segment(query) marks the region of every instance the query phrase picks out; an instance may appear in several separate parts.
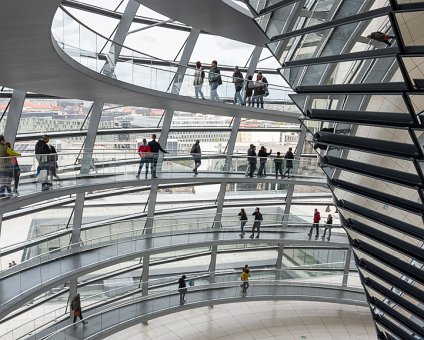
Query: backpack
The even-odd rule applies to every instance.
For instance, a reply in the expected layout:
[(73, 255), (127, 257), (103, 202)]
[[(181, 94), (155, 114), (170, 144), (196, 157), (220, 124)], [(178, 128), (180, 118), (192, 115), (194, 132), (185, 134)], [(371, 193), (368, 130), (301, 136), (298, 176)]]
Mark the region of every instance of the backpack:
[(263, 221), (263, 217), (262, 213), (259, 212), (257, 216), (259, 218), (256, 220)]
[(193, 144), (192, 148), (191, 146), (190, 154), (194, 154), (198, 153), (197, 146), (196, 144)]
[(218, 85), (222, 85), (222, 78), (220, 74), (218, 77)]

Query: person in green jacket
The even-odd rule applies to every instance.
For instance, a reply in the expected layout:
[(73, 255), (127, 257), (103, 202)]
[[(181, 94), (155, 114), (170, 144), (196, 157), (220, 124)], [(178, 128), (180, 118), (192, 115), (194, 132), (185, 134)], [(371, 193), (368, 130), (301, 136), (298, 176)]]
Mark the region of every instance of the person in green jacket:
[(11, 184), (13, 177), (13, 172), (11, 160), (12, 157), (20, 156), (20, 153), (16, 152), (6, 145), (5, 139), (3, 135), (0, 135), (0, 198), (9, 198), (13, 196), (11, 188)]

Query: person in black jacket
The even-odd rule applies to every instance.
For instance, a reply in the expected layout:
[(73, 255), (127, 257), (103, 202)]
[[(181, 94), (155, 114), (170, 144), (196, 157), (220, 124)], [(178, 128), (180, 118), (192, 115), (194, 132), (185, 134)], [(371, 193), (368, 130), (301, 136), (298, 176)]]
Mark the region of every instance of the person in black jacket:
[(35, 155), (37, 160), (39, 164), (37, 170), (37, 177), (41, 171), (45, 170), (47, 172), (45, 177), (43, 177), (42, 182), (42, 191), (49, 190), (51, 186), (48, 180), (49, 171), (50, 163), (50, 159), (48, 155), (50, 154), (50, 148), (48, 144), (50, 138), (46, 135), (43, 135), (40, 140), (36, 143), (35, 148)]
[(255, 172), (256, 168), (256, 164), (258, 161), (256, 158), (256, 152), (255, 150), (256, 148), (257, 147), (252, 144), (250, 144), (250, 147), (248, 151), (247, 149), (247, 160), (249, 163), (249, 177), (253, 177), (253, 173)]
[(190, 153), (193, 158), (194, 162), (194, 167), (193, 172), (194, 172), (196, 176), (198, 173), (197, 169), (200, 167), (201, 163), (201, 153), (200, 140), (196, 140), (195, 144), (193, 144), (192, 149), (191, 147)]
[(245, 105), (245, 104), (241, 96), (241, 91), (243, 88), (244, 81), (243, 79), (243, 75), (240, 70), (238, 66), (235, 66), (233, 76), (233, 82), (235, 86), (234, 104), (237, 104), (237, 101), (239, 101), (241, 105)]
[(252, 215), (256, 217), (255, 218), (252, 228), (252, 233), (250, 236), (250, 238), (254, 238), (255, 229), (257, 229), (258, 233), (256, 237), (257, 238), (259, 238), (260, 234), (260, 227), (263, 220), (263, 217), (261, 213), (260, 214), (260, 209), (261, 208), (257, 207)]
[(244, 209), (241, 209), (239, 214), (238, 214), (241, 225), (241, 230), (240, 237), (243, 238), (244, 238), (245, 232), (244, 233), (244, 228), (248, 220), (247, 215)]
[(218, 86), (222, 85), (222, 79), (220, 74), (220, 70), (217, 66), (217, 61), (213, 60), (211, 64), (211, 68), (210, 68), (208, 80), (209, 80), (209, 84), (211, 88), (210, 97), (211, 100), (216, 101), (220, 101), (220, 99), (217, 92)]
[(329, 214), (325, 223), (324, 230), (324, 232), (322, 236), (322, 240), (326, 239), (325, 238), (326, 232), (328, 228), (329, 232), (327, 240), (330, 241), (331, 235), (331, 230), (333, 222), (332, 216), (333, 215)]
[(163, 152), (164, 153), (168, 153), (167, 151), (163, 149), (159, 143), (156, 140), (157, 137), (156, 134), (152, 134), (152, 139), (148, 144), (150, 148), (152, 164), (151, 166), (151, 170), (152, 178), (157, 178), (156, 173), (156, 168), (159, 156), (159, 151)]
[(244, 102), (246, 105), (246, 102), (248, 106), (253, 106), (254, 102), (253, 104), (252, 98), (253, 92), (255, 86), (255, 82), (251, 79), (253, 79), (253, 76), (252, 75), (248, 75), (246, 79), (247, 79), (245, 87), (245, 98)]
[(272, 148), (268, 154), (267, 151), (265, 147), (263, 146), (261, 146), (261, 148), (259, 152), (258, 151), (258, 155), (260, 158), (260, 164), (259, 169), (257, 175), (260, 176), (266, 176), (266, 171), (265, 167), (266, 167), (267, 158), (272, 152)]
[(265, 94), (267, 89), (268, 83), (265, 77), (264, 78), (261, 71), (259, 71), (256, 78), (255, 87), (253, 93), (253, 107), (255, 103), (256, 102), (258, 109), (259, 107), (264, 108), (264, 103), (263, 98)]
[(180, 304), (184, 304), (185, 300), (186, 302), (185, 298), (187, 291), (186, 279), (186, 275), (182, 275), (178, 282), (179, 285), (178, 290), (180, 294)]
[(274, 158), (275, 170), (276, 178), (278, 178), (278, 173), (280, 173), (281, 177), (283, 177), (282, 170), (283, 163), (283, 159), (280, 153), (281, 152), (277, 152), (277, 156)]
[(292, 150), (291, 146), (286, 153), (284, 157), (284, 158), (286, 161), (286, 170), (282, 176), (284, 178), (287, 173), (288, 178), (291, 178), (290, 172), (293, 168), (293, 163), (294, 155), (292, 151)]
[[(70, 307), (73, 312), (73, 322), (75, 325), (77, 317), (79, 317), (81, 321), (82, 320), (83, 320), (82, 310), (80, 298), (80, 294), (78, 292), (73, 299), (72, 299)], [(87, 325), (87, 321), (82, 321), (83, 325)]]

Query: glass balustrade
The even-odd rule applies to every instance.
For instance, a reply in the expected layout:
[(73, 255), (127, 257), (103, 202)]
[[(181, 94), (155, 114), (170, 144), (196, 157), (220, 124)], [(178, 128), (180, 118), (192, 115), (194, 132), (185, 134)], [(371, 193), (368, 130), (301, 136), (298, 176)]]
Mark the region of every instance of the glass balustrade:
[[(124, 310), (126, 306), (133, 305), (133, 309), (134, 313), (137, 317), (141, 315), (145, 316), (159, 312), (163, 312), (169, 309), (175, 310), (180, 305), (179, 298), (176, 286), (171, 286), (157, 294), (145, 297), (135, 295), (123, 303), (106, 308), (102, 307), (93, 309), (91, 315), (84, 319), (89, 322), (89, 328), (78, 327), (76, 331), (73, 326), (69, 325), (63, 328), (59, 328), (56, 332), (47, 337), (47, 339), (57, 338), (60, 339), (71, 339), (75, 334), (84, 337), (86, 331), (90, 334), (100, 332), (104, 329), (120, 323), (126, 321), (128, 317), (128, 312)], [(285, 282), (267, 279), (259, 280), (250, 279), (250, 284), (246, 296), (260, 297), (264, 299), (281, 295), (288, 297), (298, 298), (300, 296), (316, 298), (318, 297), (313, 295), (318, 293), (321, 298), (326, 297), (335, 299), (341, 297), (340, 291), (334, 292), (332, 288), (341, 288), (339, 284), (335, 285), (333, 280), (333, 285), (290, 282)], [(240, 299), (242, 295), (240, 287), (240, 280), (234, 281), (228, 281), (200, 286), (189, 287), (186, 297), (186, 304), (207, 303), (213, 304), (223, 300), (227, 302), (232, 299)], [(349, 297), (354, 304), (360, 301), (365, 303), (365, 299), (363, 293), (360, 289), (348, 288), (343, 288), (350, 292)], [(110, 319), (110, 314), (107, 312), (113, 312), (114, 318), (112, 322)], [(319, 288), (319, 291), (312, 290), (313, 287)], [(90, 319), (95, 322), (90, 322)]]
[[(23, 196), (33, 194), (44, 190), (65, 189), (79, 186), (106, 185), (105, 189), (113, 187), (112, 183), (135, 180), (141, 159), (139, 154), (133, 151), (120, 150), (120, 151), (107, 150), (97, 151), (87, 154), (70, 152), (47, 156), (35, 155), (24, 155), (16, 158), (21, 169), (20, 176), (19, 196)], [(256, 157), (249, 157), (238, 154), (233, 155), (215, 154), (201, 154), (202, 165), (198, 168), (199, 173), (198, 178), (212, 177), (217, 176), (217, 182), (224, 176), (229, 179), (247, 176), (251, 160), (256, 161), (256, 171), (259, 170), (261, 159)], [(194, 164), (192, 155), (187, 154), (158, 156), (147, 153), (143, 159), (145, 163), (139, 180), (144, 181), (146, 164), (149, 164), (149, 178), (155, 161), (157, 160), (156, 169), (159, 178), (178, 181), (194, 176), (193, 171)], [(292, 160), (293, 166), (290, 171), (290, 177), (296, 179), (310, 181), (308, 184), (324, 185), (324, 176), (316, 160), (307, 157)], [(269, 156), (266, 161), (262, 175), (258, 173), (257, 177), (270, 178), (275, 178), (275, 157)], [(7, 165), (0, 175), (7, 182), (11, 183), (15, 174), (12, 166), (10, 157), (2, 158)], [(10, 189), (2, 188), (2, 199), (14, 197), (11, 184), (6, 184)], [(284, 173), (287, 169), (286, 161), (283, 160), (282, 169)], [(237, 190), (242, 191), (248, 189), (241, 185)], [(276, 190), (271, 185), (268, 190)], [(45, 157), (39, 162), (40, 157)], [(284, 179), (289, 179), (287, 174)]]
[[(87, 26), (81, 23), (64, 9), (60, 7), (54, 18), (52, 28), (53, 37), (65, 53), (82, 65), (106, 76), (142, 87), (168, 93), (172, 93), (190, 97), (196, 97), (194, 84), (196, 77), (194, 68), (183, 66), (173, 62), (162, 60), (116, 43), (106, 37), (99, 34)], [(299, 112), (288, 95), (293, 92), (291, 88), (267, 83), (264, 95), (265, 108), (274, 109), (276, 104), (281, 104), (284, 111)], [(234, 103), (235, 88), (232, 76), (220, 74), (222, 84), (218, 86), (217, 93), (220, 101)], [(204, 69), (204, 80), (201, 81), (202, 91), (206, 99), (211, 99), (211, 90), (209, 84), (209, 79), (214, 79), (214, 75)], [(254, 80), (250, 81), (245, 79), (243, 84), (242, 97), (244, 99), (247, 88), (252, 89), (264, 85)], [(121, 55), (116, 57), (108, 51), (113, 45), (122, 47)], [(255, 97), (256, 106), (260, 106)]]
[[(189, 218), (177, 215), (162, 217), (144, 218), (113, 222), (104, 221), (93, 223), (89, 223), (82, 226), (80, 238), (81, 242), (77, 245), (79, 250), (83, 251), (91, 247), (100, 247), (119, 242), (134, 239), (172, 235), (201, 233), (213, 230), (239, 234), (240, 230), (240, 223), (237, 217), (232, 214), (222, 214), (214, 217), (209, 214), (201, 214), (191, 213)], [(71, 240), (72, 226), (64, 225), (56, 225), (47, 229), (54, 230), (31, 240), (0, 248), (0, 255), (22, 259), (16, 262), (20, 265), (8, 269), (6, 260), (1, 262), (1, 269), (4, 276), (15, 273), (19, 267), (28, 268), (38, 264), (41, 257), (45, 262), (52, 257), (59, 257), (61, 253), (68, 254), (72, 247)], [(263, 232), (282, 232), (293, 233), (293, 237), (305, 237), (313, 219), (312, 215), (289, 215), (264, 213), (261, 228)], [(332, 227), (332, 236), (346, 235), (343, 228), (335, 222)], [(247, 235), (252, 226), (254, 217), (248, 216), (249, 220), (245, 227)], [(320, 228), (324, 228), (323, 222)]]
[[(346, 289), (361, 289), (359, 277), (356, 272), (345, 274), (340, 270), (315, 271), (311, 270), (298, 270), (252, 269), (251, 274), (249, 294), (255, 295), (255, 286), (264, 284), (273, 285), (303, 285), (307, 287), (331, 287), (335, 288), (346, 287)], [(140, 301), (166, 296), (174, 296), (177, 292), (177, 283), (180, 276), (170, 276), (162, 278), (149, 280), (145, 285), (149, 286), (148, 296), (142, 297), (141, 283), (127, 284), (110, 290), (104, 285), (98, 285), (95, 293), (81, 291), (83, 305), (86, 317), (102, 309), (125, 303), (131, 303), (135, 300)], [(62, 321), (69, 319), (69, 308), (67, 304), (68, 291), (61, 295), (64, 295), (46, 303), (52, 306), (61, 305), (46, 312), (45, 305), (42, 314), (35, 317), (30, 317), (23, 325), (13, 328), (15, 320), (11, 319), (6, 326), (14, 329), (2, 334), (2, 339), (16, 339), (40, 332), (44, 329)], [(193, 284), (188, 289), (188, 295), (193, 290), (218, 289), (240, 285), (240, 272), (234, 271), (219, 271), (214, 274), (216, 284), (209, 284), (210, 273), (206, 272), (193, 275), (188, 274), (187, 281)], [(240, 297), (239, 289), (234, 293), (234, 297)], [(32, 315), (36, 314), (32, 308)]]
[[(214, 242), (239, 242), (238, 231), (228, 232), (224, 227), (219, 230), (197, 230), (192, 233), (179, 233), (168, 235), (158, 235), (154, 234), (150, 237), (141, 237), (142, 231), (115, 234), (88, 240), (69, 245), (30, 259), (2, 272), (3, 280), (8, 280), (12, 283), (4, 294), (4, 303), (32, 290), (40, 284), (45, 284), (59, 277), (65, 276), (81, 270), (92, 270), (107, 265), (112, 259), (123, 260), (140, 256), (140, 249), (147, 251), (151, 250), (155, 253), (165, 251), (170, 248), (181, 248), (189, 245), (197, 247)], [(261, 232), (264, 242), (286, 242), (303, 243), (308, 240), (306, 235), (294, 232), (278, 233), (270, 233), (265, 230)], [(340, 243), (347, 243), (346, 237), (333, 235), (333, 242)], [(79, 254), (79, 261), (77, 265), (70, 255), (76, 252)], [(79, 252), (83, 250), (91, 250), (98, 249), (94, 252)], [(54, 266), (53, 270), (45, 268), (45, 266)], [(27, 279), (30, 274), (31, 280)]]

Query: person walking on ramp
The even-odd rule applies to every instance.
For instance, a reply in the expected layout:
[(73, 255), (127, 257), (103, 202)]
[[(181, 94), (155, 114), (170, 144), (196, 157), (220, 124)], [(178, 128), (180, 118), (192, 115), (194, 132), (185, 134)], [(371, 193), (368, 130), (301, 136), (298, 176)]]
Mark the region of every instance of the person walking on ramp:
[(316, 240), (319, 236), (319, 223), (321, 218), (318, 209), (316, 209), (314, 210), (313, 223), (308, 234), (309, 237), (313, 236), (312, 235), (313, 229), (315, 226), (316, 230), (316, 234), (315, 238)]
[(260, 234), (260, 227), (263, 220), (263, 217), (261, 213), (260, 214), (260, 209), (261, 208), (257, 207), (252, 215), (256, 217), (255, 218), (252, 228), (252, 233), (250, 236), (250, 238), (254, 239), (255, 229), (257, 229), (258, 233), (256, 237), (257, 238), (259, 238)]
[(186, 275), (182, 275), (178, 282), (179, 286), (178, 291), (179, 289), (180, 297), (180, 304), (184, 304), (185, 300), (186, 302), (185, 297), (187, 292)]
[(292, 151), (292, 150), (291, 146), (286, 153), (284, 157), (284, 158), (286, 162), (286, 170), (282, 176), (283, 178), (287, 173), (287, 177), (290, 178), (291, 178), (291, 176), (290, 171), (293, 169), (293, 165), (294, 155)]
[(200, 140), (196, 140), (195, 144), (193, 144), (192, 149), (191, 147), (190, 153), (193, 158), (194, 162), (194, 166), (195, 164), (193, 171), (196, 176), (198, 174), (198, 170), (196, 170), (200, 167), (201, 163), (201, 153)]
[(242, 283), (241, 286), (242, 290), (242, 294), (247, 294), (247, 290), (249, 286), (250, 271), (247, 265), (243, 268), (243, 269), (242, 273), (240, 278), (241, 278)]
[(244, 238), (245, 232), (244, 233), (244, 228), (248, 220), (247, 215), (244, 209), (241, 209), (238, 215), (241, 225), (241, 230), (240, 237), (243, 238)]
[[(80, 295), (78, 292), (72, 300), (71, 305), (71, 309), (73, 312), (73, 323), (75, 324), (78, 316), (81, 319), (79, 320), (83, 320), (82, 310), (81, 306)], [(87, 321), (83, 321), (83, 325), (87, 325)]]
[(327, 229), (329, 230), (329, 232), (327, 240), (330, 241), (331, 235), (332, 224), (333, 222), (332, 216), (333, 215), (329, 214), (325, 223), (323, 237), (322, 235), (322, 240), (326, 239), (325, 238)]
[(163, 152), (164, 153), (169, 153), (161, 147), (161, 146), (156, 140), (157, 137), (156, 134), (152, 134), (152, 140), (147, 144), (150, 148), (151, 156), (151, 162), (152, 160), (151, 167), (151, 172), (152, 178), (157, 178), (156, 174), (156, 170), (157, 164), (159, 157), (159, 151)]

